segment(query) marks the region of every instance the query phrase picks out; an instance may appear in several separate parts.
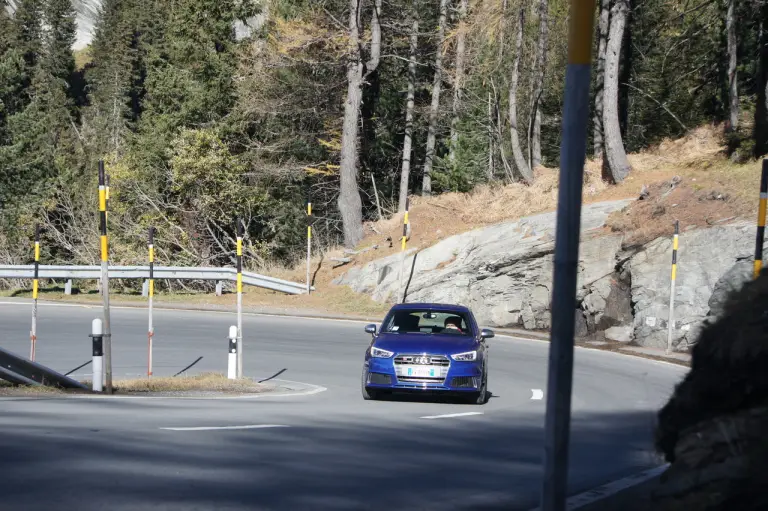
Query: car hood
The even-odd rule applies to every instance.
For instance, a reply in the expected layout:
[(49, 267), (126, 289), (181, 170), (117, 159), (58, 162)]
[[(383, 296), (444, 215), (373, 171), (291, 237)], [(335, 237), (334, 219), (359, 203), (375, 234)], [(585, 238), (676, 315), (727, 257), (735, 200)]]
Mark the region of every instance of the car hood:
[(407, 334), (401, 334), (383, 333), (378, 336), (374, 344), (376, 347), (396, 353), (424, 353), (450, 355), (476, 349), (476, 340), (472, 337), (451, 335)]

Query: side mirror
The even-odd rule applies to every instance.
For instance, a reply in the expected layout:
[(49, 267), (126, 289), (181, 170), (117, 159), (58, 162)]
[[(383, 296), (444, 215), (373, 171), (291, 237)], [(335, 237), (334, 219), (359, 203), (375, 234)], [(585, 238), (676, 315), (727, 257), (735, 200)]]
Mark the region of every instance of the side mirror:
[(495, 334), (492, 330), (488, 329), (482, 329), (480, 335), (482, 339), (488, 339), (492, 338), (496, 335)]
[(370, 324), (365, 326), (365, 332), (370, 334), (375, 336), (377, 328), (375, 324)]

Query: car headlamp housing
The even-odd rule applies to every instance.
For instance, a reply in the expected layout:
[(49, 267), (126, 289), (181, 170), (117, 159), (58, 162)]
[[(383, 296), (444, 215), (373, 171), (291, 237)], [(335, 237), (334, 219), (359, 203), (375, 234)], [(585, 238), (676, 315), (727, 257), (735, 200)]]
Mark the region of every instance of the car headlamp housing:
[(451, 358), (455, 361), (475, 361), (477, 357), (477, 351), (472, 351), (456, 354), (451, 355)]
[(394, 353), (390, 351), (381, 349), (374, 346), (373, 345), (370, 349), (370, 353), (372, 357), (377, 358), (388, 358), (392, 357)]

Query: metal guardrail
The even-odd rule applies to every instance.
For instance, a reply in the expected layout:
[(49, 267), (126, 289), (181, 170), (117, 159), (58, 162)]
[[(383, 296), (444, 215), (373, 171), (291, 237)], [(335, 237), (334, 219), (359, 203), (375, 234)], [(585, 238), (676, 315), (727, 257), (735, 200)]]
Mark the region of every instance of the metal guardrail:
[[(154, 279), (236, 281), (236, 270), (232, 268), (198, 267), (174, 267), (154, 266)], [(101, 266), (89, 266), (39, 265), (39, 279), (80, 279), (99, 280), (101, 276)], [(242, 272), (242, 280), (245, 284), (291, 294), (303, 294), (307, 291), (305, 283), (298, 283), (266, 276), (250, 272)], [(109, 277), (117, 279), (146, 279), (150, 276), (148, 267), (139, 266), (109, 266)], [(34, 265), (0, 265), (0, 279), (32, 279), (34, 275)]]

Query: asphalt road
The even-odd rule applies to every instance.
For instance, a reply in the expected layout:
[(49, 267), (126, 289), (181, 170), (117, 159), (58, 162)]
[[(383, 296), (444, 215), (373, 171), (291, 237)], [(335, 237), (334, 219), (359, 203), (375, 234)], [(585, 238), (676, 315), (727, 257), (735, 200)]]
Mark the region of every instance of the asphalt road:
[[(0, 406), (0, 510), (176, 510), (453, 509), (530, 509), (539, 503), (545, 400), (532, 400), (532, 388), (546, 391), (547, 343), (500, 337), (490, 339), (489, 402), (482, 406), (424, 400), (362, 401), (359, 386), (363, 355), (369, 339), (359, 322), (244, 316), (244, 373), (261, 380), (284, 370), (273, 382), (294, 390), (290, 395), (272, 395), (254, 399), (76, 399), (2, 398)], [(572, 495), (657, 465), (651, 442), (655, 413), (684, 374), (682, 367), (599, 351), (576, 350), (570, 462), (570, 488)], [(155, 375), (171, 375), (203, 356), (189, 372), (226, 371), (228, 327), (236, 321), (233, 314), (159, 310), (155, 314)], [(101, 308), (42, 304), (39, 315), (37, 361), (64, 373), (90, 359), (90, 322), (101, 314)], [(146, 370), (146, 311), (116, 308), (112, 311), (114, 378), (143, 375)], [(0, 347), (27, 355), (31, 305), (5, 302), (0, 303)], [(185, 430), (162, 428), (199, 428), (227, 426), (243, 429)], [(89, 365), (75, 376), (89, 378)]]

